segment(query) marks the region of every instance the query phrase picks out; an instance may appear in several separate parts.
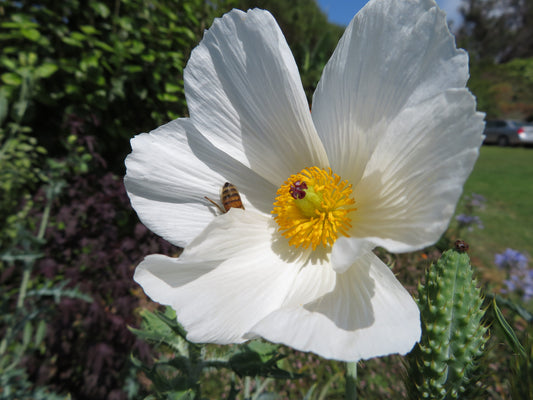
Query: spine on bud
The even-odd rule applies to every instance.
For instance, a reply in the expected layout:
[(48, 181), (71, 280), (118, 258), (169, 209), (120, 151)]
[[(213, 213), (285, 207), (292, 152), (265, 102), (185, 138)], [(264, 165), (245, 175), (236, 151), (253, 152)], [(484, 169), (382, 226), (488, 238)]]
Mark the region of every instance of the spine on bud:
[(473, 278), (469, 257), (466, 253), (449, 250), (444, 253), (436, 265), (431, 265), (426, 274), (426, 283), (418, 287), (418, 303), (421, 313), (422, 337), (420, 342), (407, 357), (408, 369), (406, 385), (411, 399), (441, 399), (468, 398), (480, 387), (476, 385), (480, 370), (480, 361), (487, 339), (487, 327), (481, 322), (486, 311), (481, 308), (483, 300)]

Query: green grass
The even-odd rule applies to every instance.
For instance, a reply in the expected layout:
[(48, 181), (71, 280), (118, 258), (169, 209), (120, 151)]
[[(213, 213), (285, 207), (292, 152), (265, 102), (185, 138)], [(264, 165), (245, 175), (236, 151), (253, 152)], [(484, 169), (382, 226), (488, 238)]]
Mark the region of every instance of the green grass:
[[(486, 197), (487, 201), (484, 209), (478, 210), (473, 214), (480, 216), (485, 228), (471, 231), (463, 231), (462, 236), (470, 245), (470, 253), (474, 260), (478, 260), (483, 266), (488, 267), (493, 266), (494, 254), (501, 252), (508, 248), (512, 248), (533, 256), (533, 148), (504, 148), (489, 146), (482, 146), (479, 158), (471, 175), (465, 185), (463, 197), (473, 193), (481, 194)], [(457, 210), (457, 214), (462, 212), (461, 201)]]

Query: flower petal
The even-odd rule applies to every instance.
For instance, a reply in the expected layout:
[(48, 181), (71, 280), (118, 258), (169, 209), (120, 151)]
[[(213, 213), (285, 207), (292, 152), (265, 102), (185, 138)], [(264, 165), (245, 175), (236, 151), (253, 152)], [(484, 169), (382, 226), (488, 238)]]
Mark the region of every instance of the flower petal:
[(340, 237), (335, 243), (332, 249), (331, 258), (331, 264), (336, 273), (342, 273), (348, 270), (358, 258), (366, 254), (374, 248), (376, 244), (365, 239), (354, 238), (350, 237)]
[(192, 121), (199, 131), (217, 147), (250, 168), (278, 187), (291, 174), (311, 165), (327, 166), (327, 157), (313, 124), (308, 105), (293, 56), (274, 18), (267, 11), (255, 9), (245, 13), (236, 9), (217, 20), (205, 34), (199, 46), (193, 50), (184, 74), (186, 95)]
[(313, 301), (302, 306), (293, 301), (285, 303), (281, 309), (269, 315), (252, 328), (250, 334), (260, 335), (270, 341), (282, 343), (302, 351), (311, 351), (324, 357), (340, 360), (353, 361), (395, 353), (406, 354), (420, 338), (421, 331), (419, 313), (416, 303), (396, 279), (388, 267), (384, 264), (372, 253), (368, 253), (358, 259), (350, 269), (343, 274), (337, 274), (336, 285), (334, 290)]
[(354, 188), (357, 211), (353, 213), (351, 236), (364, 238), (393, 252), (414, 251), (436, 242), (447, 227), (463, 188), (464, 183), (472, 170), (483, 138), (483, 114), (475, 112), (475, 100), (465, 88), (448, 91), (422, 103), (405, 109), (391, 123), (367, 164), (363, 178)]
[(326, 149), (333, 170), (344, 178), (356, 183), (362, 175), (366, 164), (389, 123), (405, 108), (414, 106), (450, 88), (464, 88), (468, 75), (468, 60), (465, 52), (456, 49), (453, 38), (447, 27), (444, 12), (437, 8), (433, 0), (375, 0), (369, 2), (355, 17), (346, 30), (324, 71), (313, 98), (313, 120)]
[(195, 342), (236, 343), (244, 341), (243, 335), (261, 319), (278, 308), (285, 298), (303, 262), (299, 255), (291, 257), (286, 241), (273, 241), (278, 235), (272, 220), (256, 212), (232, 209), (227, 213), (218, 217), (185, 249), (180, 257), (175, 259), (152, 256), (146, 258), (137, 268), (134, 278), (153, 300), (170, 305), (176, 310), (178, 320), (188, 332), (188, 339)]
[(204, 197), (204, 195), (218, 202), (221, 187), (227, 181), (234, 183), (240, 190), (246, 208), (257, 209), (269, 215), (276, 188), (248, 168), (224, 154), (212, 145), (196, 131), (187, 119), (178, 119), (162, 126), (152, 132), (139, 135), (131, 140), (132, 152), (126, 159), (127, 173), (125, 179), (125, 185), (130, 199), (142, 222), (150, 229), (175, 245), (184, 246), (204, 229), (217, 212)]

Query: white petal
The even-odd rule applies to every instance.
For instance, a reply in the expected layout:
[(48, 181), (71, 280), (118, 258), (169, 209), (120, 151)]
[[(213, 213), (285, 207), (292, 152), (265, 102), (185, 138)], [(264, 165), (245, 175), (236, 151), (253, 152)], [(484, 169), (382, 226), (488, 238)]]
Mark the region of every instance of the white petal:
[(228, 213), (218, 217), (187, 247), (179, 258), (174, 259), (150, 256), (136, 268), (135, 279), (153, 300), (170, 305), (176, 310), (178, 320), (188, 332), (188, 339), (195, 342), (236, 343), (244, 341), (243, 335), (261, 319), (278, 308), (285, 298), (303, 262), (299, 255), (291, 256), (286, 241), (277, 241), (279, 236), (271, 219), (255, 212), (232, 209)]
[(332, 169), (344, 178), (356, 183), (362, 175), (366, 164), (375, 147), (382, 137), (384, 129), (404, 108), (413, 106), (450, 88), (463, 88), (468, 77), (468, 62), (466, 52), (456, 49), (452, 35), (448, 31), (444, 12), (438, 9), (433, 0), (375, 0), (369, 2), (352, 20), (324, 71), (313, 99), (313, 120), (326, 149)]
[(271, 341), (283, 343), (296, 349), (304, 351), (311, 351), (326, 358), (348, 361), (355, 361), (395, 353), (406, 354), (420, 338), (421, 331), (419, 313), (416, 303), (396, 279), (388, 267), (371, 253), (361, 257), (346, 273), (337, 275), (335, 289), (310, 303), (300, 306), (292, 304), (272, 313), (252, 328), (251, 334), (259, 335)]
[(187, 119), (178, 119), (162, 126), (154, 131), (136, 136), (131, 142), (132, 152), (126, 159), (127, 173), (125, 179), (125, 185), (130, 199), (142, 222), (151, 230), (178, 246), (184, 246), (204, 229), (217, 212), (204, 197), (204, 195), (218, 202), (220, 189), (227, 180), (233, 183), (240, 189), (246, 208), (257, 209), (267, 214), (270, 212), (276, 188), (249, 169), (225, 154), (213, 146), (197, 132)]
[(206, 33), (199, 46), (193, 50), (184, 74), (185, 90), (191, 118), (194, 124), (214, 145), (257, 172), (277, 187), (291, 174), (311, 165), (327, 166), (327, 158), (310, 116), (309, 108), (294, 59), (280, 29), (271, 14), (266, 11), (255, 9), (245, 13), (236, 9), (217, 20)]
[(365, 238), (394, 252), (410, 251), (424, 247), (437, 241), (447, 227), (461, 193), (465, 181), (473, 168), (483, 136), (483, 114), (475, 112), (475, 102), (471, 94), (465, 89), (455, 89), (444, 93), (413, 107), (407, 108), (392, 121), (369, 161), (363, 179), (354, 188), (357, 211), (353, 213), (351, 236)]
[(358, 258), (366, 254), (376, 246), (375, 244), (367, 240), (354, 237), (340, 237), (334, 244), (331, 255), (331, 264), (336, 273), (342, 273), (348, 270)]

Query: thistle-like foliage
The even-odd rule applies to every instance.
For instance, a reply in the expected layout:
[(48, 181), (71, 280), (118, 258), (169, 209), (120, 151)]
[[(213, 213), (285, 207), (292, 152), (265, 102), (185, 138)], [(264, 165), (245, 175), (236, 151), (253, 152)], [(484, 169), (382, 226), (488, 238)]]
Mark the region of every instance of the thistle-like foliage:
[(475, 388), (480, 365), (479, 361), (487, 340), (486, 329), (482, 322), (485, 310), (481, 308), (482, 298), (473, 278), (469, 258), (467, 253), (447, 250), (436, 265), (431, 265), (426, 274), (426, 283), (418, 288), (419, 295), (418, 304), (420, 308), (423, 334), (420, 342), (408, 356), (408, 366), (407, 385), (411, 399), (440, 399), (467, 398)]

